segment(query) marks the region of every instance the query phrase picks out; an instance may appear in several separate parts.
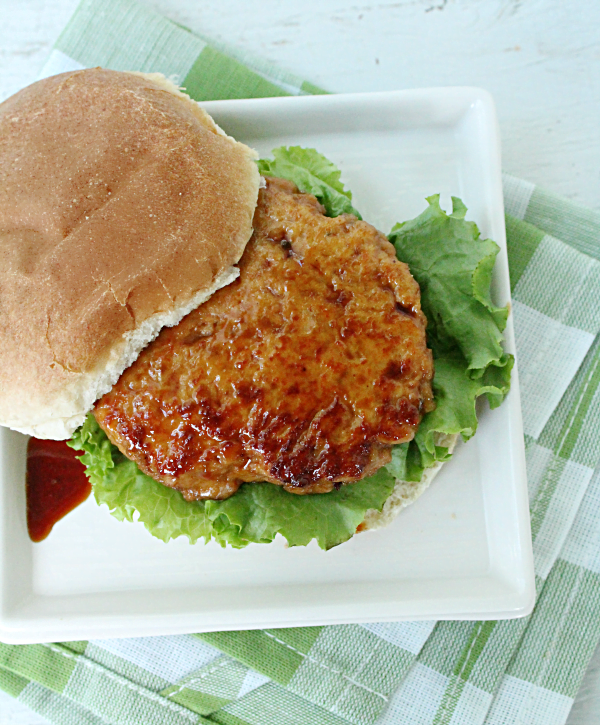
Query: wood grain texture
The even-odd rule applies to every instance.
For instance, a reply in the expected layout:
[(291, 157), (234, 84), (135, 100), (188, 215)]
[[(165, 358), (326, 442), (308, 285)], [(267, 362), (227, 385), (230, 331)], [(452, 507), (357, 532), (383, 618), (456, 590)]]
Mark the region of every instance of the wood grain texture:
[(387, 90), (440, 85), (473, 85), (488, 89), (496, 100), (502, 134), (504, 167), (509, 172), (545, 186), (575, 201), (600, 210), (600, 4), (595, 0), (581, 0), (576, 6), (557, 0), (413, 0), (347, 3), (342, 0), (305, 0), (301, 3), (270, 0), (245, 5), (237, 0), (224, 0), (213, 4), (176, 0), (148, 0), (153, 8), (206, 35), (281, 65), (324, 88), (336, 92)]
[[(600, 211), (600, 4), (595, 0), (580, 0), (576, 3), (553, 0), (381, 0), (304, 0), (300, 2), (224, 0), (213, 4), (196, 0), (145, 0), (149, 6), (197, 32), (280, 65), (329, 90), (338, 92), (387, 90), (442, 85), (476, 85), (490, 90), (496, 101), (502, 135), (504, 170), (537, 183), (580, 203)], [(77, 0), (0, 0), (0, 101), (35, 79), (53, 44), (77, 5)], [(568, 722), (572, 725), (591, 725), (600, 721), (600, 651), (596, 656)], [(0, 693), (0, 722), (36, 725), (44, 720), (10, 701)]]
[[(505, 171), (541, 184), (579, 203), (600, 210), (600, 4), (595, 0), (579, 0), (577, 7), (559, 0), (410, 0), (348, 3), (343, 0), (305, 0), (301, 3), (264, 0), (260, 4), (223, 0), (218, 3), (199, 3), (194, 0), (146, 0), (151, 7), (202, 34), (285, 67), (324, 88), (338, 92), (387, 90), (440, 85), (476, 85), (490, 90), (496, 101), (502, 134)], [(0, 99), (35, 79), (52, 45), (77, 4), (76, 0), (1, 0), (8, 9), (7, 22), (0, 23)]]

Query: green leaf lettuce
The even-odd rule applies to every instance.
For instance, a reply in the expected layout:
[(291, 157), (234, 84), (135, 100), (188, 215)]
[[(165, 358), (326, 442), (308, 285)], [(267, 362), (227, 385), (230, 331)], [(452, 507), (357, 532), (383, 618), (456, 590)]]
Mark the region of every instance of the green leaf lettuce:
[(351, 192), (345, 189), (340, 180), (341, 172), (334, 164), (314, 149), (306, 149), (299, 147), (281, 147), (273, 150), (274, 160), (258, 160), (258, 166), (262, 175), (284, 178), (293, 182), (303, 192), (313, 194), (325, 207), (328, 216), (335, 217), (345, 213), (352, 214), (361, 219), (360, 213), (351, 205), (352, 196)]
[[(447, 448), (437, 443), (443, 435), (461, 434), (466, 441), (477, 430), (476, 399), (485, 394), (493, 408), (501, 403), (509, 388), (512, 357), (503, 352), (501, 345), (508, 309), (495, 307), (490, 298), (491, 275), (498, 248), (494, 242), (481, 239), (476, 224), (464, 220), (466, 210), (460, 199), (453, 199), (453, 212), (448, 215), (439, 207), (439, 196), (431, 196), (428, 208), (416, 219), (396, 225), (389, 236), (401, 260), (407, 263), (421, 287), (423, 309), (428, 319), (428, 342), (435, 359), (434, 394), (437, 408), (425, 416), (413, 441), (394, 447), (391, 462), (370, 477), (325, 494), (294, 495), (270, 483), (244, 483), (235, 495), (224, 501), (187, 502), (179, 492), (150, 479), (112, 445), (91, 414), (69, 443), (82, 452), (97, 503), (106, 505), (118, 520), (139, 520), (155, 536), (164, 541), (184, 535), (193, 543), (201, 538), (240, 548), (252, 543), (270, 543), (280, 532), (291, 546), (307, 544), (314, 538), (322, 549), (328, 549), (351, 538), (369, 509), (381, 510), (397, 480), (419, 481), (424, 469), (450, 457)], [(330, 217), (345, 213), (358, 215), (351, 202), (351, 195), (340, 182), (340, 171), (316, 150), (292, 147), (273, 150), (274, 160), (259, 161), (260, 173), (290, 179), (303, 191), (316, 195)]]
[(307, 545), (314, 537), (321, 548), (328, 549), (350, 538), (364, 518), (365, 511), (372, 508), (381, 508), (395, 486), (395, 477), (384, 468), (371, 477), (327, 494), (294, 495), (270, 483), (244, 484), (235, 495), (223, 501), (187, 502), (179, 492), (163, 485), (141, 472), (135, 464), (123, 456), (110, 442), (91, 413), (69, 443), (73, 448), (84, 451), (82, 459), (92, 484), (94, 497), (99, 504), (106, 504), (113, 516), (122, 521), (140, 520), (151, 534), (164, 541), (184, 535), (193, 543), (202, 538), (241, 549), (250, 543), (269, 543), (279, 531), (291, 545)]
[(420, 480), (423, 470), (436, 462), (447, 460), (447, 448), (435, 445), (438, 434), (451, 435), (460, 434), (465, 441), (473, 436), (477, 428), (476, 399), (485, 394), (492, 408), (498, 407), (509, 390), (514, 357), (503, 352), (501, 344), (509, 309), (493, 306), (490, 295), (493, 268), (499, 248), (493, 241), (481, 238), (476, 224), (465, 220), (466, 208), (460, 199), (452, 197), (453, 211), (449, 215), (441, 209), (438, 194), (428, 198), (428, 208), (415, 219), (395, 225), (388, 237), (396, 249), (398, 258), (407, 263), (421, 290), (421, 304), (428, 321), (427, 338), (434, 357), (435, 371), (433, 386), (436, 409), (424, 416), (414, 440), (410, 443), (407, 459), (407, 480)]

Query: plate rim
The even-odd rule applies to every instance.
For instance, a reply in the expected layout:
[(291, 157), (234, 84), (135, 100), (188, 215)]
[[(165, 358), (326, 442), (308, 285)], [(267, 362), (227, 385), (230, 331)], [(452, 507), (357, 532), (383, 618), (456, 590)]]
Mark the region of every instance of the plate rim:
[[(144, 623), (129, 621), (138, 615), (106, 615), (104, 619), (85, 615), (68, 620), (54, 615), (19, 616), (17, 604), (6, 601), (7, 571), (7, 547), (1, 543), (0, 560), (0, 641), (12, 644), (23, 644), (59, 640), (138, 636), (157, 634), (182, 634), (194, 632), (260, 628), (272, 626), (285, 627), (326, 625), (348, 622), (389, 621), (409, 621), (433, 619), (503, 619), (527, 616), (532, 611), (535, 600), (535, 589), (521, 416), (518, 369), (515, 363), (511, 385), (511, 422), (523, 442), (520, 451), (512, 451), (519, 457), (524, 477), (524, 485), (516, 487), (518, 526), (521, 543), (521, 561), (524, 584), (520, 591), (514, 591), (504, 607), (485, 606), (464, 611), (424, 608), (419, 612), (373, 616), (356, 614), (350, 618), (332, 618), (323, 614), (319, 616), (266, 619), (251, 616), (249, 621), (224, 621), (200, 627), (198, 621), (175, 614), (157, 614), (147, 617)], [(488, 91), (470, 86), (450, 86), (367, 93), (292, 96), (261, 99), (241, 99), (204, 102), (199, 104), (210, 113), (225, 109), (256, 109), (259, 114), (281, 106), (311, 109), (365, 103), (377, 106), (378, 102), (397, 99), (406, 101), (451, 98), (459, 96), (473, 104), (479, 102), (483, 104), (493, 143), (488, 161), (492, 167), (493, 193), (501, 220), (503, 239), (496, 239), (502, 250), (496, 264), (496, 273), (508, 280), (500, 159), (500, 134), (493, 100)], [(31, 594), (20, 602), (21, 610), (26, 612), (36, 602), (52, 599), (56, 603), (62, 598)], [(4, 484), (0, 491), (0, 542), (4, 542), (5, 488)], [(507, 343), (514, 352), (514, 332), (511, 314), (507, 328)], [(0, 429), (0, 458), (6, 439), (6, 429)], [(130, 596), (132, 590), (122, 590), (112, 594)], [(170, 624), (169, 619), (180, 617), (179, 626)], [(65, 595), (69, 600), (83, 595)]]

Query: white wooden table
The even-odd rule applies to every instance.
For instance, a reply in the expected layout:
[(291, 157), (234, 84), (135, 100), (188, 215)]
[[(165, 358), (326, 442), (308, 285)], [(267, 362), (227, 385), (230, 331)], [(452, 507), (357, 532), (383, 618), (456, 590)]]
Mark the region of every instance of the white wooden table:
[[(254, 4), (239, 0), (142, 0), (154, 9), (204, 35), (245, 50), (284, 67), (326, 89), (339, 92), (387, 90), (440, 85), (473, 85), (488, 89), (495, 96), (502, 134), (504, 170), (530, 180), (582, 204), (600, 211), (600, 2), (593, 0), (387, 0), (348, 2), (344, 0), (267, 0)], [(0, 0), (0, 101), (35, 79), (55, 41), (79, 0)], [(600, 722), (600, 649), (594, 658), (569, 719), (569, 725), (595, 725)], [(5, 725), (35, 725), (46, 722), (0, 692), (0, 724)]]

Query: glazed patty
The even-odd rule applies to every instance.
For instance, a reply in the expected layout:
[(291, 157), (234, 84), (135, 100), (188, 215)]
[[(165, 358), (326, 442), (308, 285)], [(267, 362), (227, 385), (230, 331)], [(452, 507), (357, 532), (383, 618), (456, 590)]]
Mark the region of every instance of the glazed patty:
[(220, 291), (172, 328), (165, 328), (96, 406), (94, 415), (112, 442), (144, 472), (166, 485), (180, 490), (187, 500), (230, 497), (243, 482), (268, 481), (295, 493), (323, 493), (371, 474), (390, 460), (392, 445), (412, 440), (422, 415), (433, 408), (431, 384), (433, 365), (425, 334), (426, 320), (420, 308), (420, 290), (405, 264), (397, 260), (392, 245), (372, 226), (349, 215), (328, 219), (314, 196), (299, 193), (293, 183), (271, 178), (261, 191), (254, 219), (254, 233), (240, 262), (240, 279)]

